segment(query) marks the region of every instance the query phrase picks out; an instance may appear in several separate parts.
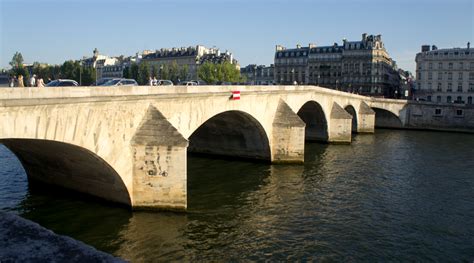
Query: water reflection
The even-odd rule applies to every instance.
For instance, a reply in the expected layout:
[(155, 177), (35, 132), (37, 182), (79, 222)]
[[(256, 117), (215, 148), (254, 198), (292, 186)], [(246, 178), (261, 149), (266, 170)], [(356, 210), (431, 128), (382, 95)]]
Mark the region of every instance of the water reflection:
[[(474, 140), (472, 135), (395, 131), (377, 131), (376, 135), (355, 135), (351, 145), (305, 144), (305, 165), (274, 165), (193, 157), (188, 158), (188, 184), (189, 210), (187, 214), (134, 212), (105, 203), (75, 197), (65, 193), (28, 189), (24, 174), (4, 151), (0, 151), (0, 176), (6, 178), (0, 190), (1, 208), (13, 210), (59, 233), (69, 235), (110, 253), (134, 262), (153, 261), (191, 261), (272, 260), (363, 261), (370, 259), (385, 261), (461, 261), (474, 259), (474, 206), (472, 202), (474, 198), (473, 156)], [(5, 196), (15, 192), (22, 193), (9, 199)]]

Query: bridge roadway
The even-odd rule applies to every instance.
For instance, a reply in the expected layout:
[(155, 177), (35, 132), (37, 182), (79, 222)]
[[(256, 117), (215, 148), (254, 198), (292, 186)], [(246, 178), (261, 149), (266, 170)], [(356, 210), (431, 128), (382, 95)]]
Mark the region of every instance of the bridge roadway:
[[(164, 87), (137, 86), (133, 87), (66, 87), (44, 88), (0, 88), (0, 142), (10, 149), (20, 160), (30, 180), (56, 185), (128, 205), (137, 209), (154, 209), (185, 210), (187, 205), (186, 164), (188, 151), (202, 153), (263, 160), (274, 163), (302, 163), (304, 159), (304, 149), (305, 139), (335, 143), (351, 143), (351, 132), (373, 133), (375, 124), (385, 127), (403, 127), (406, 121), (406, 101), (373, 98), (312, 86), (184, 86)], [(234, 89), (241, 92), (241, 100), (231, 100), (231, 93)]]

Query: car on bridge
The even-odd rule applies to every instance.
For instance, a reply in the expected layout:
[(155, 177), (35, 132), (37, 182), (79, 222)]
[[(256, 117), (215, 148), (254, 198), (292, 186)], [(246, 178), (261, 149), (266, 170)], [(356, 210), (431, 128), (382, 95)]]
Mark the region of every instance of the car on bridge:
[(157, 82), (157, 86), (172, 86), (174, 85), (172, 81), (170, 80), (158, 80)]
[(198, 83), (194, 81), (183, 81), (181, 82), (177, 85), (188, 86), (193, 86), (198, 85)]
[(56, 87), (73, 86), (79, 86), (77, 82), (75, 80), (65, 79), (57, 79), (59, 80), (54, 80), (46, 84), (46, 87)]
[(134, 79), (116, 78), (108, 81), (101, 85), (99, 86), (138, 86), (138, 84)]

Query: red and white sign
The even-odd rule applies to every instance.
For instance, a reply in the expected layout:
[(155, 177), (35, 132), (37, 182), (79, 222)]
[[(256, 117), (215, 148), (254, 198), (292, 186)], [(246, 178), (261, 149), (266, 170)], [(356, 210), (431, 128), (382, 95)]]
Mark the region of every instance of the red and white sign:
[(240, 100), (240, 91), (231, 91), (232, 93), (231, 99), (234, 100)]

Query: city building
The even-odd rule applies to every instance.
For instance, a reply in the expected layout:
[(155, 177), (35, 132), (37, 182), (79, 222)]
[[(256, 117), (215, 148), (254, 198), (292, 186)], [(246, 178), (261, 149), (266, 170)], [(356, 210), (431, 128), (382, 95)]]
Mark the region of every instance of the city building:
[(274, 59), (275, 63), (275, 82), (282, 84), (306, 84), (319, 86), (374, 96), (394, 97), (398, 93), (400, 79), (395, 61), (391, 59), (382, 41), (381, 35), (368, 35), (364, 33), (360, 41), (348, 41), (344, 39), (342, 45), (335, 43), (330, 46), (318, 46), (314, 44), (309, 44), (306, 48), (299, 45), (294, 49), (287, 49), (283, 46), (277, 45)]
[(245, 76), (246, 80), (246, 83), (250, 85), (270, 85), (274, 84), (274, 66), (273, 64), (269, 66), (252, 64), (240, 69), (241, 76)]
[(187, 79), (198, 79), (197, 72), (199, 65), (206, 62), (217, 63), (222, 63), (226, 61), (239, 67), (238, 63), (230, 52), (220, 52), (220, 50), (216, 48), (207, 48), (198, 44), (196, 47), (188, 47), (165, 49), (163, 48), (154, 52), (147, 50), (142, 53), (142, 62), (147, 62), (151, 69), (154, 67), (159, 71), (165, 66), (170, 66), (175, 62), (180, 70), (187, 65)]
[(468, 43), (466, 48), (453, 48), (439, 49), (435, 46), (423, 45), (421, 48), (421, 52), (416, 55), (416, 67), (417, 87), (415, 95), (415, 99), (444, 103), (461, 103), (472, 104), (474, 95), (474, 50), (470, 48), (470, 43)]

